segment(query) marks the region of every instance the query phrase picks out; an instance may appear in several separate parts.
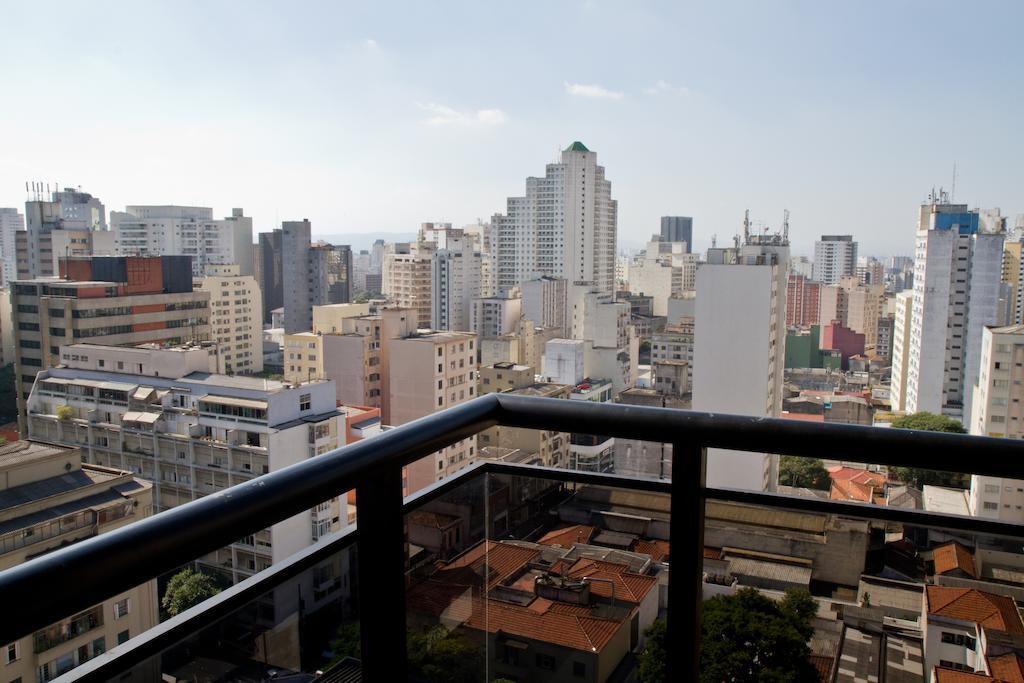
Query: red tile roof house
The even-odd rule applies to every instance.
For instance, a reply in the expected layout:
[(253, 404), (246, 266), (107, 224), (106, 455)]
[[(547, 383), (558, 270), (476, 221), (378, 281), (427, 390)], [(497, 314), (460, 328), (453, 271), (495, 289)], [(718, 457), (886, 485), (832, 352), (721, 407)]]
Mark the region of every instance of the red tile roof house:
[(957, 678), (953, 673), (976, 672), (992, 676), (991, 666), (1001, 671), (999, 677), (981, 678), (976, 680), (1014, 680), (1001, 678), (1011, 671), (1010, 662), (1003, 656), (1006, 652), (989, 651), (987, 644), (990, 638), (1002, 641), (1007, 639), (1024, 641), (1024, 624), (1013, 600), (1009, 597), (988, 593), (974, 589), (929, 585), (925, 589), (923, 609), (925, 672), (931, 672), (930, 680), (946, 683), (962, 680), (975, 680), (970, 678)]
[(407, 598), (410, 622), (424, 628), (442, 624), (483, 645), (486, 638), (491, 678), (538, 681), (575, 681), (601, 683), (608, 680), (627, 654), (641, 643), (643, 630), (656, 618), (658, 611), (657, 577), (631, 572), (626, 565), (585, 558), (547, 562), (537, 544), (484, 541), (448, 562), (438, 562), (431, 577), (411, 585)]
[(831, 483), (830, 497), (834, 500), (886, 503), (884, 491), (887, 479), (885, 474), (862, 469), (838, 465), (827, 468)]

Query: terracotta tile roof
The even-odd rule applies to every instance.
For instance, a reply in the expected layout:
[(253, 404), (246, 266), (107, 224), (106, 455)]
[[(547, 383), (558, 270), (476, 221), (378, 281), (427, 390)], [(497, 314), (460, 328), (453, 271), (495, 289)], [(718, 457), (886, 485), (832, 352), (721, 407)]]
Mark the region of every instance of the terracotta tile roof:
[(933, 549), (933, 557), (936, 575), (944, 574), (959, 569), (972, 578), (977, 578), (973, 554), (963, 545), (955, 541), (951, 541)]
[(871, 484), (875, 486), (882, 486), (886, 483), (887, 479), (885, 474), (880, 473), (858, 468), (854, 468), (838, 465), (827, 468), (829, 475), (832, 480), (842, 480), (851, 481), (862, 484)]
[(791, 412), (787, 411), (783, 411), (780, 416), (780, 418), (793, 420), (813, 422), (824, 422), (825, 420), (824, 415)]
[(703, 557), (706, 559), (721, 559), (722, 553), (721, 548), (718, 548), (705, 546), (703, 549)]
[[(588, 577), (610, 580), (614, 582), (615, 594), (616, 599), (637, 603), (641, 602), (649, 590), (658, 584), (656, 577), (637, 574), (626, 571), (626, 565), (584, 558), (579, 558), (566, 573), (572, 578), (577, 579)], [(590, 589), (593, 594), (608, 598), (612, 598), (612, 586), (602, 581), (592, 583)]]
[(988, 675), (960, 671), (939, 666), (935, 666), (933, 670), (935, 683), (981, 683), (985, 682), (994, 683), (1001, 683)]
[[(654, 562), (661, 562), (665, 557), (669, 556), (670, 547), (669, 542), (661, 540), (654, 540), (638, 539), (633, 547), (632, 551), (650, 556)], [(705, 549), (705, 557), (707, 550)]]
[(1024, 625), (1012, 599), (1006, 597), (983, 592), (974, 589), (929, 585), (926, 590), (928, 613), (976, 623), (989, 629), (1024, 635)]
[(488, 571), (487, 584), (488, 589), (503, 581), (520, 570), (538, 555), (540, 551), (519, 546), (491, 541), (486, 541), (471, 548), (448, 563), (439, 562), (437, 571), (432, 577), (437, 580), (468, 585), (482, 585), (484, 572)]
[(831, 481), (830, 495), (830, 499), (835, 500), (851, 500), (863, 502), (871, 502), (874, 498), (875, 487), (871, 485), (840, 479)]
[(565, 548), (571, 548), (574, 544), (579, 543), (588, 544), (595, 533), (595, 527), (588, 525), (574, 525), (550, 531), (541, 538), (537, 543)]
[(478, 601), (466, 626), (483, 631), (551, 643), (565, 647), (590, 652), (600, 652), (620, 628), (628, 623), (629, 617), (621, 621), (574, 614), (567, 610), (555, 609), (539, 612), (526, 607), (490, 600), (483, 609), (482, 601)]
[(995, 657), (988, 658), (989, 669), (992, 675), (999, 680), (1009, 683), (1024, 683), (1024, 657), (1018, 654), (1012, 652)]

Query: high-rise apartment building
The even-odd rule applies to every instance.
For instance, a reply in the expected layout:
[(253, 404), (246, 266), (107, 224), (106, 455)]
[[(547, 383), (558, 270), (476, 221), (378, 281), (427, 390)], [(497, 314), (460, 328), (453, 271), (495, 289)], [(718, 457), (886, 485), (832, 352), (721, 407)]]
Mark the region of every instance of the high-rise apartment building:
[(560, 335), (565, 336), (569, 334), (569, 328), (566, 313), (566, 307), (568, 299), (568, 284), (565, 279), (545, 276), (523, 282), (520, 288), (523, 302), (522, 307), (522, 313), (524, 318), (531, 320), (544, 327), (557, 328)]
[[(38, 197), (26, 202), (25, 209), (26, 226), (24, 263), (19, 266), (18, 279), (30, 279), (54, 276), (57, 271), (56, 259), (66, 255), (81, 255), (60, 253), (65, 249), (55, 250), (53, 232), (67, 230), (76, 234), (75, 240), (88, 239), (89, 233), (108, 230), (104, 205), (98, 199), (87, 193), (66, 187), (63, 191), (53, 191), (50, 201)], [(63, 241), (67, 247), (71, 244), (71, 239)]]
[(430, 329), (433, 313), (432, 291), (433, 287), (433, 267), (434, 250), (424, 243), (397, 243), (387, 245), (382, 267), (382, 284), (383, 294), (397, 307), (415, 311), (415, 323), (419, 328)]
[(569, 289), (569, 303), (567, 307), (568, 322), (572, 339), (583, 341), (586, 349), (585, 374), (590, 377), (610, 379), (616, 394), (635, 385), (639, 359), (639, 341), (631, 321), (629, 303), (615, 300), (595, 287), (583, 284), (574, 284)]
[(222, 266), (208, 266), (206, 277), (194, 279), (195, 290), (210, 292), (210, 339), (219, 345), (220, 371), (229, 374), (254, 374), (263, 371), (262, 338), (262, 296), (256, 280), (252, 275), (244, 276), (239, 273), (240, 266), (234, 264)]
[[(389, 347), (389, 393), (388, 398), (390, 423), (397, 426), (473, 399), (476, 395), (477, 383), (477, 360), (476, 335), (466, 332), (413, 332), (404, 337), (386, 340)], [(405, 470), (405, 491), (408, 495), (452, 474), (473, 463), (478, 456), (475, 435), (408, 465)]]
[(895, 412), (902, 412), (906, 410), (906, 402), (907, 382), (911, 349), (911, 336), (913, 303), (914, 295), (913, 290), (905, 290), (896, 294), (894, 305), (894, 320), (893, 324), (890, 396), (891, 409)]
[(681, 241), (669, 242), (656, 235), (647, 245), (645, 252), (630, 265), (628, 282), (630, 292), (635, 295), (644, 295), (652, 297), (654, 316), (667, 316), (669, 299), (683, 295), (684, 288), (683, 262), (676, 257), (690, 255), (686, 253), (687, 244)]
[(968, 206), (951, 204), (946, 193), (931, 196), (920, 208), (916, 237), (914, 289), (906, 399), (906, 410), (942, 413), (970, 424), (971, 391), (978, 377), (982, 329), (996, 323), (1001, 275), (1005, 221), (996, 210), (968, 210)]
[(790, 273), (787, 280), (786, 327), (807, 327), (819, 323), (819, 310), (821, 291), (821, 284), (802, 275)]
[(420, 234), (421, 244), (434, 245), (431, 256), (431, 328), (439, 330), (469, 331), (471, 327), (473, 301), (481, 296), (481, 271), (482, 259), (475, 235), (467, 234), (461, 229), (454, 229), (448, 224), (436, 224), (424, 223)]
[[(198, 347), (126, 348), (87, 344), (61, 346), (61, 365), (41, 372), (29, 398), (28, 434), (34, 439), (61, 444), (82, 444), (83, 459), (91, 464), (131, 471), (152, 484), (154, 508), (157, 513), (332, 450), (339, 446), (339, 424), (345, 424), (336, 407), (334, 386), (330, 381), (316, 381), (294, 386), (268, 379), (210, 374), (207, 350)], [(204, 570), (217, 573), (235, 583), (297, 552), (329, 532), (343, 527), (335, 500), (290, 517), (197, 560)]]
[(829, 285), (838, 284), (842, 277), (855, 275), (855, 270), (857, 263), (857, 244), (850, 235), (822, 235), (821, 239), (815, 242), (815, 248), (813, 270), (813, 280)]
[(259, 269), (259, 283), (263, 298), (263, 307), (262, 316), (264, 324), (271, 324), (272, 320), (271, 311), (283, 307), (283, 232), (280, 228), (269, 232), (259, 234), (258, 255), (260, 264)]
[[(16, 567), (27, 560), (96, 535), (106, 533), (149, 516), (153, 510), (153, 486), (121, 467), (111, 468), (83, 464), (79, 448), (22, 440), (0, 447), (0, 571)], [(159, 624), (156, 580), (151, 580), (4, 646), (2, 668), (5, 681), (50, 681)], [(75, 566), (67, 567), (67, 580), (74, 580)]]
[(532, 177), (527, 179), (525, 196), (508, 198), (506, 215), (498, 214), (491, 219), (497, 239), (495, 284), (499, 294), (541, 275), (563, 278), (571, 282), (590, 281), (601, 293), (614, 294), (617, 217), (617, 202), (611, 198), (611, 184), (605, 177), (604, 167), (597, 165), (596, 154), (579, 142), (575, 142), (562, 152), (560, 162), (548, 165), (544, 178)]
[[(784, 364), (786, 290), (789, 250), (786, 228), (781, 234), (749, 234), (749, 221), (745, 221), (745, 240), (739, 251), (739, 263), (732, 265), (704, 265), (698, 270), (694, 334), (693, 409), (706, 412), (777, 417), (781, 414)], [(710, 486), (724, 486), (756, 490), (771, 490), (777, 479), (776, 456), (714, 449), (707, 457), (707, 481)]]
[(885, 296), (884, 284), (866, 284), (855, 276), (844, 276), (838, 284), (820, 286), (819, 318), (818, 323), (823, 326), (835, 321), (848, 328), (865, 336), (866, 346), (873, 351), (877, 340), (878, 320), (883, 314), (883, 304)]
[(660, 233), (661, 241), (666, 242), (686, 242), (685, 252), (690, 254), (693, 250), (692, 233), (692, 227), (693, 221), (692, 217), (678, 216), (663, 216), (660, 220)]
[(514, 289), (509, 295), (502, 297), (490, 297), (474, 299), (471, 313), (470, 330), (482, 338), (496, 338), (504, 335), (513, 334), (517, 331), (522, 315), (522, 305), (523, 301), (518, 291)]
[(282, 264), (284, 320), (284, 328), (287, 333), (311, 330), (312, 324), (311, 274), (310, 269), (311, 223), (305, 219), (301, 221), (287, 221), (282, 224)]
[(331, 245), (321, 241), (311, 247), (309, 254), (310, 283), (311, 291), (310, 298), (313, 306), (350, 303), (352, 297), (353, 256), (349, 245)]
[(25, 230), (24, 216), (15, 208), (0, 208), (0, 287), (6, 288), (9, 282), (17, 279), (17, 233)]
[(1002, 264), (1002, 280), (1008, 300), (1006, 305), (1007, 315), (1006, 324), (1024, 324), (1024, 241), (1018, 240), (1005, 240)]
[(111, 212), (110, 219), (115, 254), (138, 256), (191, 255), (194, 276), (201, 277), (211, 274), (215, 267), (238, 264), (241, 276), (252, 276), (254, 272), (252, 256), (252, 218), (244, 216), (243, 208), (234, 208), (230, 217), (214, 220), (212, 208), (168, 205), (154, 206), (127, 206), (125, 212)]
[(190, 256), (165, 256), (161, 257), (96, 257), (62, 261), (61, 279), (47, 278), (15, 281), (11, 290), (15, 356), (15, 375), (20, 425), (24, 433), (25, 402), (37, 373), (56, 364), (60, 346), (82, 342), (121, 346), (131, 346), (152, 342), (180, 343), (208, 339), (210, 334), (210, 292), (194, 291)]
[[(968, 426), (970, 434), (1018, 439), (1024, 438), (1024, 331), (1024, 325), (1014, 325), (997, 328), (987, 327), (982, 332), (979, 376), (972, 392), (971, 422)], [(1018, 524), (1024, 523), (1024, 480), (972, 475), (969, 498), (969, 508), (972, 515), (997, 519)]]

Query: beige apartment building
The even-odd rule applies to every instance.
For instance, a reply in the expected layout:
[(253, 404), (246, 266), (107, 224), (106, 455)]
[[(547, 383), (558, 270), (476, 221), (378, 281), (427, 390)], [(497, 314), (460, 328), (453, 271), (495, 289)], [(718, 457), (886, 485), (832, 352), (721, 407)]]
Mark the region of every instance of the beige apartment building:
[[(568, 466), (570, 437), (568, 433), (552, 431), (499, 426), (481, 432), (478, 436), (479, 457), (550, 467), (564, 467)], [(569, 385), (536, 382), (534, 368), (509, 362), (502, 362), (479, 368), (479, 393), (484, 394), (501, 392), (516, 395), (567, 399), (572, 389)]]
[(345, 319), (366, 316), (370, 314), (370, 304), (341, 303), (336, 304), (321, 305), (312, 307), (313, 332), (320, 334), (339, 333), (343, 332)]
[(430, 329), (433, 309), (432, 300), (432, 286), (433, 250), (422, 244), (414, 243), (398, 243), (387, 247), (382, 266), (382, 285), (383, 293), (395, 307), (415, 310), (415, 324), (417, 328)]
[[(983, 329), (981, 344), (981, 363), (978, 382), (973, 389), (970, 434), (1019, 439), (1024, 438), (1024, 344), (1024, 324), (1003, 327), (987, 327)], [(1015, 523), (1024, 523), (1024, 480), (973, 475), (970, 482), (969, 508), (972, 515), (997, 519)]]
[(210, 316), (211, 338), (220, 345), (220, 371), (229, 374), (255, 374), (263, 371), (262, 338), (262, 294), (256, 279), (253, 275), (241, 276), (239, 265), (207, 265), (208, 276), (194, 279), (195, 290), (210, 293)]
[[(62, 546), (113, 530), (149, 516), (153, 510), (153, 485), (124, 470), (83, 464), (80, 449), (24, 440), (0, 447), (0, 571)], [(49, 681), (158, 624), (156, 580), (151, 580), (4, 646), (0, 664), (0, 675), (4, 681)], [(73, 567), (67, 577), (73, 581)]]
[(284, 371), (283, 376), (286, 382), (293, 383), (309, 382), (324, 377), (323, 354), (321, 353), (322, 337), (312, 332), (306, 331), (290, 334), (284, 334), (283, 341)]
[[(476, 335), (466, 332), (415, 332), (402, 337), (385, 340), (389, 350), (388, 423), (397, 426), (473, 399), (477, 394), (477, 362)], [(476, 437), (470, 437), (407, 466), (405, 476), (405, 491), (407, 495), (459, 471), (476, 460)]]
[(819, 314), (820, 325), (826, 325), (834, 320), (854, 331), (865, 335), (866, 349), (873, 350), (878, 337), (878, 320), (884, 313), (885, 288), (883, 284), (864, 284), (852, 275), (841, 278), (839, 284), (820, 287)]

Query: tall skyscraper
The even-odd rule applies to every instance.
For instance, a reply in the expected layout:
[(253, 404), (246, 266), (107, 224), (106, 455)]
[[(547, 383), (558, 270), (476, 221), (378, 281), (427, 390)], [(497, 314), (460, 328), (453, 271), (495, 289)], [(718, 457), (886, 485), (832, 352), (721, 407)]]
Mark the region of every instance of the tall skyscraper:
[(417, 328), (430, 328), (433, 313), (432, 294), (433, 281), (432, 277), (434, 251), (430, 245), (422, 242), (415, 243), (396, 243), (387, 245), (382, 266), (382, 291), (392, 304), (400, 308), (412, 310), (413, 322)]
[[(8, 283), (17, 278), (17, 232), (25, 230), (24, 217), (16, 208), (0, 208), (0, 265), (2, 265), (2, 272), (0, 272), (0, 287), (7, 287)], [(1, 325), (7, 321), (0, 321)]]
[(893, 411), (906, 411), (906, 402), (907, 380), (911, 347), (910, 338), (914, 294), (913, 290), (905, 290), (896, 294), (892, 344), (893, 348), (892, 355), (890, 391), (891, 407)]
[(792, 273), (788, 274), (787, 289), (786, 323), (787, 327), (795, 326), (800, 327), (808, 327), (819, 322), (819, 312), (821, 284), (811, 280), (802, 275)]
[[(694, 335), (693, 408), (700, 411), (774, 417), (781, 414), (784, 362), (786, 289), (789, 253), (787, 228), (776, 234), (751, 234), (746, 220), (744, 244), (740, 247), (737, 264), (705, 265), (698, 270)], [(714, 449), (707, 457), (707, 485), (733, 487), (760, 491), (773, 489), (777, 478), (777, 456)]]
[(838, 284), (843, 277), (854, 275), (857, 263), (857, 242), (854, 242), (851, 235), (822, 235), (821, 240), (815, 242), (815, 251), (813, 267), (813, 280), (829, 285)]
[(906, 408), (908, 412), (925, 411), (944, 414), (970, 424), (971, 391), (978, 378), (982, 329), (996, 323), (1001, 275), (1005, 221), (996, 210), (968, 210), (967, 205), (951, 204), (947, 194), (940, 191), (920, 207), (916, 236), (914, 292), (907, 377)]
[(168, 205), (152, 206), (127, 206), (125, 212), (111, 212), (110, 221), (113, 234), (115, 254), (140, 256), (191, 255), (194, 276), (201, 277), (212, 274), (218, 266), (237, 264), (243, 277), (254, 275), (252, 256), (252, 218), (244, 216), (243, 208), (233, 208), (231, 216), (214, 220), (212, 208)]
[(260, 278), (259, 282), (263, 297), (263, 324), (271, 324), (271, 311), (283, 307), (283, 266), (282, 262), (283, 246), (283, 232), (280, 228), (269, 232), (259, 234)]
[(261, 308), (262, 298), (256, 279), (252, 276), (241, 275), (238, 264), (220, 266), (210, 266), (206, 277), (194, 279), (195, 290), (210, 292), (210, 316), (211, 338), (220, 345), (218, 371), (230, 374), (253, 374), (263, 371)]
[(1004, 245), (1002, 268), (1002, 281), (1005, 285), (1007, 319), (1006, 324), (1019, 324), (1024, 323), (1024, 243), (1018, 239), (1014, 240), (1007, 239)]
[(287, 221), (282, 223), (282, 266), (285, 333), (306, 331), (312, 328), (311, 278), (309, 253), (311, 245), (311, 225), (307, 218), (300, 221)]
[[(461, 229), (453, 229), (448, 225), (441, 233), (444, 237), (436, 242), (437, 248), (433, 251), (431, 263), (431, 327), (436, 330), (467, 331), (471, 330), (471, 316), (473, 301), (480, 297), (482, 259), (475, 240)], [(423, 229), (422, 234), (424, 239), (429, 238), (428, 229)], [(437, 239), (438, 229), (429, 231), (436, 235), (431, 239)]]
[(692, 217), (678, 216), (663, 216), (661, 219), (661, 228), (660, 233), (662, 242), (686, 242), (686, 253), (692, 253), (693, 249), (692, 244), (692, 227), (693, 221)]
[(544, 275), (563, 278), (571, 282), (590, 282), (603, 293), (614, 294), (617, 217), (617, 202), (611, 198), (611, 186), (602, 167), (597, 165), (596, 154), (579, 142), (575, 142), (562, 152), (560, 162), (547, 165), (544, 178), (531, 177), (526, 180), (526, 196), (508, 198), (506, 214), (493, 216), (492, 223), (497, 238), (495, 283), (498, 295), (526, 281)]

